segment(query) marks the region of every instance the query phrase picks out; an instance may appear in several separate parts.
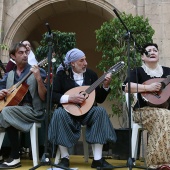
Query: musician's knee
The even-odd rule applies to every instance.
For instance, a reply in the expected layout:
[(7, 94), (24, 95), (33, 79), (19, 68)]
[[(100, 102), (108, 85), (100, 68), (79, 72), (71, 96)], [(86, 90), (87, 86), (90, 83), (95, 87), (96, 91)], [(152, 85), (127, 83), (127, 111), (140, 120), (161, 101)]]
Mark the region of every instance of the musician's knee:
[(105, 109), (106, 108), (100, 107), (102, 106), (97, 106), (95, 109), (97, 110), (93, 113), (96, 114), (97, 117), (102, 117), (100, 118), (108, 117), (108, 115)]
[(5, 106), (1, 112), (1, 114), (5, 114), (9, 112), (11, 109), (10, 110), (11, 107), (10, 106), (6, 106), (6, 108)]
[(62, 108), (57, 108), (59, 109), (55, 109), (53, 115), (53, 116), (56, 120), (56, 117), (59, 121), (61, 117), (62, 118), (65, 117), (69, 114)]

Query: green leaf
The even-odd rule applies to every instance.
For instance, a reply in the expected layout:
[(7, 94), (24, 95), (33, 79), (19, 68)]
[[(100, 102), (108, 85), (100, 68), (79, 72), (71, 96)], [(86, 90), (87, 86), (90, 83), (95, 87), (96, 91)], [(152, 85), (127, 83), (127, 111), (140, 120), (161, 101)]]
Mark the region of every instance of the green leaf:
[[(98, 65), (96, 67), (103, 71), (106, 70), (113, 65), (120, 61), (125, 61), (123, 62), (128, 63), (127, 50), (127, 42), (124, 37), (127, 32), (122, 24), (118, 18), (114, 18), (109, 21), (103, 23), (99, 29), (95, 30), (96, 36), (97, 45), (96, 47), (96, 51), (101, 52), (102, 52), (102, 59)], [(120, 16), (122, 20), (125, 24), (129, 30), (129, 32), (133, 37), (135, 41), (135, 43), (141, 46), (147, 42), (153, 42), (152, 38), (154, 34), (155, 31), (153, 29), (149, 24), (149, 22), (148, 18), (144, 19), (143, 16), (132, 16), (132, 14), (130, 14), (122, 13)], [(122, 114), (122, 101), (123, 103), (122, 91), (121, 86), (124, 81), (126, 77), (127, 71), (127, 64), (125, 64), (125, 67), (118, 74), (114, 75), (113, 74), (113, 79), (111, 83), (111, 91), (108, 97), (108, 100), (112, 101), (112, 117), (114, 114), (118, 115)], [(134, 52), (134, 40), (133, 42), (131, 38), (130, 45), (130, 65), (131, 69), (137, 66), (141, 65), (141, 56), (138, 51)]]
[[(52, 30), (53, 39), (52, 40), (52, 48), (54, 53), (55, 51), (55, 55), (54, 57), (56, 60), (56, 62), (54, 70), (54, 72), (59, 65), (63, 59), (66, 53), (70, 50), (76, 46), (76, 38), (75, 36), (76, 34), (72, 32), (61, 32), (57, 30)], [(35, 53), (39, 61), (47, 57), (48, 55), (49, 50), (49, 46), (48, 42), (49, 42), (48, 32), (47, 32), (42, 35), (42, 40), (40, 42), (40, 46), (37, 48)]]

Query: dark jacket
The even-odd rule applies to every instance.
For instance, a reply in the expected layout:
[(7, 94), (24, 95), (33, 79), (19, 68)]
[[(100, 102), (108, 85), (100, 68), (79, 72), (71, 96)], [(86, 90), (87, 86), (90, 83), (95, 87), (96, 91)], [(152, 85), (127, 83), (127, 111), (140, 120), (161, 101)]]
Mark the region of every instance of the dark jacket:
[[(53, 88), (53, 93), (52, 97), (53, 103), (58, 104), (60, 103), (60, 99), (64, 93), (71, 89), (78, 86), (73, 79), (73, 74), (71, 70), (69, 70), (69, 75), (66, 74), (65, 71), (61, 70), (56, 75), (54, 79)], [(88, 68), (84, 74), (84, 80), (83, 85), (89, 85), (89, 86), (93, 84), (98, 78), (97, 74), (93, 71), (89, 69)], [(105, 100), (110, 90), (110, 88), (107, 92), (102, 86), (98, 86), (95, 90), (96, 90), (96, 93), (95, 102), (99, 103), (103, 103)]]

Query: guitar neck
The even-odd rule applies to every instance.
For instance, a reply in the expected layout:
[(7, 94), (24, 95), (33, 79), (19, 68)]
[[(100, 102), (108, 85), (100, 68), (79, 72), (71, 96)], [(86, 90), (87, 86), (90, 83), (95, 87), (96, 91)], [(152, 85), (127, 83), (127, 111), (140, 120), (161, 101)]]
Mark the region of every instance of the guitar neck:
[(88, 88), (84, 91), (86, 91), (86, 93), (90, 94), (95, 88), (103, 82), (107, 73), (104, 74), (96, 81)]
[(32, 73), (30, 70), (29, 73), (26, 75), (25, 75), (23, 79), (16, 84), (16, 88), (20, 86), (25, 80), (26, 82), (26, 80)]
[[(18, 87), (29, 77), (32, 73), (30, 70), (29, 73), (26, 75), (25, 75), (23, 79), (16, 84), (16, 87)], [(45, 59), (41, 61), (36, 65), (40, 66), (44, 65), (47, 61), (47, 58), (45, 58)]]

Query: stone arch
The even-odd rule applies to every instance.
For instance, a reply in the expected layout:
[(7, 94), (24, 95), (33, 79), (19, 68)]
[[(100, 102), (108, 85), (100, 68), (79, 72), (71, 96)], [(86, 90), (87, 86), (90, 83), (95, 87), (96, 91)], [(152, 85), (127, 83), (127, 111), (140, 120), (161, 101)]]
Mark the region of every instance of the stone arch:
[[(24, 38), (24, 39), (29, 37), (31, 33), (35, 33), (36, 35), (36, 31), (38, 27), (42, 27), (42, 23), (46, 20), (50, 20), (50, 18), (52, 18), (56, 15), (62, 15), (64, 14), (66, 16), (70, 15), (67, 13), (72, 13), (76, 12), (76, 14), (83, 12), (87, 14), (87, 16), (93, 15), (95, 19), (101, 18), (101, 22), (106, 21), (114, 17), (113, 7), (119, 9), (123, 11), (132, 9), (131, 13), (135, 13), (134, 9), (133, 8), (134, 5), (127, 0), (123, 2), (123, 4), (118, 3), (116, 0), (108, 1), (102, 0), (98, 1), (94, 0), (87, 1), (75, 0), (48, 0), (34, 1), (31, 5), (29, 0), (29, 4), (27, 0), (24, 7), (19, 4), (20, 3), (24, 4), (23, 1), (17, 1), (17, 3), (10, 8), (10, 15), (13, 16), (13, 21), (12, 21), (10, 26), (5, 26), (6, 30), (7, 30), (4, 37), (3, 42), (4, 43), (10, 47), (13, 42), (19, 41)], [(4, 50), (3, 54), (3, 58), (7, 61), (8, 52)], [(48, 14), (44, 15), (43, 14), (46, 10)], [(45, 31), (45, 26), (42, 31), (39, 32), (41, 32)], [(26, 26), (31, 25), (29, 28)], [(31, 24), (32, 20), (34, 22)], [(15, 12), (18, 11), (17, 13)]]
[[(79, 47), (83, 48), (87, 57), (90, 56), (90, 60), (87, 60), (90, 67), (94, 70), (100, 75), (99, 71), (95, 68), (96, 64), (100, 61), (101, 54), (95, 53), (95, 45), (94, 33), (92, 33), (96, 28), (90, 26), (96, 24), (97, 28), (99, 28), (103, 22), (115, 17), (113, 10), (115, 8), (122, 12), (124, 11), (128, 13), (136, 14), (136, 10), (134, 7), (134, 1), (125, 0), (121, 1), (121, 3), (117, 0), (31, 0), (15, 0), (5, 1), (3, 2), (13, 2), (16, 4), (10, 4), (9, 8), (6, 12), (8, 16), (4, 19), (4, 24), (3, 22), (5, 33), (4, 31), (3, 43), (7, 44), (10, 47), (13, 42), (19, 41), (22, 39), (28, 38), (32, 41), (35, 35), (36, 37), (36, 33), (42, 33), (47, 30), (44, 27), (42, 22), (47, 21), (54, 17), (50, 12), (52, 11), (54, 15), (59, 15), (58, 19), (66, 17), (74, 17), (79, 14), (79, 20), (83, 15), (83, 19), (90, 20), (89, 26), (91, 31), (91, 35), (87, 35), (89, 36), (84, 35), (85, 39), (93, 42), (92, 46), (87, 40), (83, 45), (80, 43)], [(1, 58), (4, 63), (8, 62), (9, 59), (7, 51), (3, 51), (2, 58)], [(108, 111), (108, 113), (111, 112), (110, 107), (110, 103), (105, 103), (103, 104)], [(118, 122), (120, 121), (114, 121), (114, 126), (119, 128)], [(64, 27), (63, 25), (62, 29), (67, 31), (69, 29), (66, 29), (67, 25)], [(48, 17), (44, 15), (45, 11), (49, 13)], [(86, 49), (85, 46), (90, 45), (90, 49)], [(84, 14), (85, 14), (90, 18), (85, 18)], [(31, 27), (27, 28), (27, 27), (31, 23)], [(80, 34), (84, 34), (84, 31)], [(80, 35), (80, 39), (83, 37)]]

